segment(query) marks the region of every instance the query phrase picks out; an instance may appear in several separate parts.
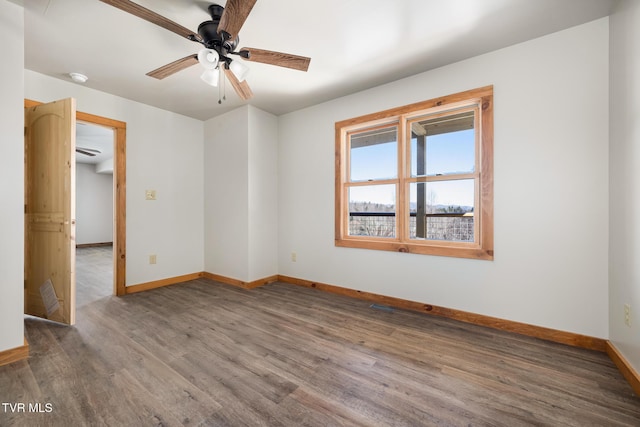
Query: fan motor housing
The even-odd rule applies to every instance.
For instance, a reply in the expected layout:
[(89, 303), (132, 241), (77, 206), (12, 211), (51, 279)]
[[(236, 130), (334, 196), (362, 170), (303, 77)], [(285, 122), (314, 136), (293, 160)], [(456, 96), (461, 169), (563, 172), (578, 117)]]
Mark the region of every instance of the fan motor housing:
[(224, 55), (229, 52), (233, 52), (238, 45), (239, 41), (238, 37), (234, 40), (223, 40), (223, 37), (217, 32), (219, 21), (205, 21), (200, 24), (198, 28), (198, 33), (202, 38), (204, 45), (208, 48), (213, 49)]
[(201, 37), (206, 47), (218, 51), (218, 53), (224, 56), (229, 52), (233, 52), (238, 45), (239, 41), (238, 37), (234, 40), (224, 40), (222, 36), (218, 32), (218, 26), (225, 8), (216, 4), (211, 4), (208, 9), (212, 19), (201, 23), (198, 28), (198, 33)]
[(221, 18), (225, 8), (217, 4), (212, 4), (208, 6), (208, 10), (211, 17), (213, 21), (219, 21)]
[(198, 28), (198, 33), (202, 38), (205, 44), (208, 48), (212, 48), (215, 46), (213, 45), (222, 46), (222, 38), (217, 32), (219, 21), (205, 21), (200, 24)]

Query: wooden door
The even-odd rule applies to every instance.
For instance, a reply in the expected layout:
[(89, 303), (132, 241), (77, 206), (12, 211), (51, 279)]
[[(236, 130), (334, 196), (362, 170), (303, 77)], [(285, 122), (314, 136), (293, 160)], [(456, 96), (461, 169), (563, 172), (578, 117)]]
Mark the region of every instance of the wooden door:
[(25, 313), (68, 324), (75, 324), (75, 128), (76, 116), (74, 99), (66, 99), (25, 109)]

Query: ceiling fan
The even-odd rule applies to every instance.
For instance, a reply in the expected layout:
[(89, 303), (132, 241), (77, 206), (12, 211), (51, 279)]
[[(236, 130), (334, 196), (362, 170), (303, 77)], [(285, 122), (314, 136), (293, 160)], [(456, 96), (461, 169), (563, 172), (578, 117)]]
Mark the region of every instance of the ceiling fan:
[(243, 48), (236, 50), (239, 43), (238, 33), (257, 0), (227, 0), (225, 7), (215, 4), (208, 5), (208, 9), (211, 19), (201, 23), (196, 33), (146, 8), (128, 0), (100, 0), (103, 2), (157, 25), (204, 46), (197, 54), (192, 54), (149, 72), (147, 75), (158, 79), (162, 79), (191, 66), (199, 62), (206, 69), (200, 78), (211, 85), (217, 86), (221, 67), (239, 97), (246, 100), (254, 96), (245, 78), (248, 68), (240, 61), (234, 60), (229, 56), (234, 55), (247, 60), (304, 71), (308, 69), (311, 58), (284, 53), (253, 48)]
[(76, 147), (75, 151), (78, 153), (92, 157), (94, 157), (98, 154), (102, 154), (102, 151), (95, 149), (80, 147)]

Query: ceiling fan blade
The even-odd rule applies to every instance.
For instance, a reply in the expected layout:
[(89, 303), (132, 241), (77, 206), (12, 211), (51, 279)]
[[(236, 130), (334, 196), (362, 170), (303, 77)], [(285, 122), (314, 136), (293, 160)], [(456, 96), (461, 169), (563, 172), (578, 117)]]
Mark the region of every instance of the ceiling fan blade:
[(201, 42), (202, 38), (196, 33), (146, 8), (128, 0), (99, 0), (104, 3), (108, 4), (161, 27), (173, 32), (190, 40)]
[(186, 57), (177, 60), (152, 71), (146, 74), (147, 75), (155, 78), (160, 80), (173, 74), (189, 67), (198, 63), (197, 56), (195, 53)]
[(92, 157), (95, 157), (96, 155), (96, 154), (85, 150), (81, 148), (76, 148), (75, 152)]
[(256, 0), (227, 0), (225, 7), (218, 26), (218, 34), (224, 32), (229, 34), (229, 39), (233, 40), (237, 37), (240, 30), (256, 2)]
[(230, 82), (236, 92), (241, 99), (246, 100), (250, 99), (254, 95), (246, 80), (240, 82), (231, 70), (225, 68), (224, 71), (226, 76)]
[(76, 150), (80, 150), (90, 152), (96, 154), (101, 154), (102, 152), (101, 150), (89, 148), (81, 147), (77, 146), (76, 149)]
[(249, 56), (246, 60), (284, 67), (307, 72), (311, 59), (311, 58), (284, 53), (266, 50), (251, 48), (241, 48), (240, 51), (245, 50), (249, 52)]

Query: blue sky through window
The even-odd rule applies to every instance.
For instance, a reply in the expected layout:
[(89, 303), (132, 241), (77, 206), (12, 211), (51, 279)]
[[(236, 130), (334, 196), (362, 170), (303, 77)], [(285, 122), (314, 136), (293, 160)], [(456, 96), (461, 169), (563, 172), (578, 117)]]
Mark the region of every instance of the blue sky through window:
[[(427, 175), (474, 172), (475, 163), (475, 133), (473, 129), (429, 136), (427, 142)], [(397, 174), (397, 142), (390, 142), (360, 147), (351, 149), (351, 181), (361, 181), (371, 179), (382, 179), (395, 178)], [(474, 206), (474, 192), (472, 180), (460, 180), (458, 181), (447, 181), (446, 185), (431, 185), (429, 198), (434, 204), (447, 205)], [(358, 192), (358, 198), (364, 198), (357, 201), (388, 204), (395, 204), (395, 191), (389, 191), (388, 186), (381, 187), (372, 185), (361, 188)], [(416, 141), (414, 138), (411, 142), (411, 172), (414, 177), (417, 171), (416, 154)], [(416, 185), (411, 185), (410, 190), (410, 201), (416, 201)]]

